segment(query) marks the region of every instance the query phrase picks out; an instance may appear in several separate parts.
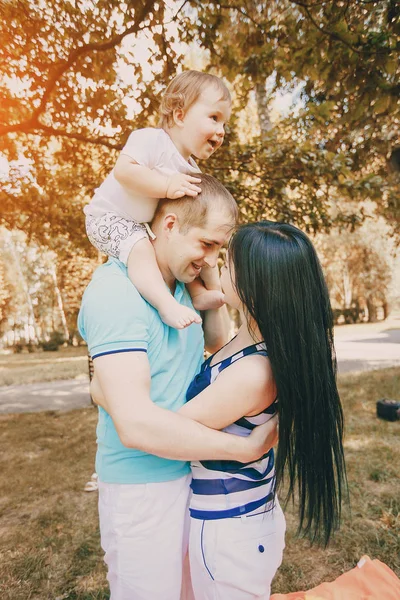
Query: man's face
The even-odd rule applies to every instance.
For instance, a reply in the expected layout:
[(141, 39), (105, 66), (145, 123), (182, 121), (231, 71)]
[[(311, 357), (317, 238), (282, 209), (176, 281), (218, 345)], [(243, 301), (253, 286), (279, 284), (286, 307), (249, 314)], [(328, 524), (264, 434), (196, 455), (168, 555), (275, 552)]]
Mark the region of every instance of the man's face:
[(210, 212), (206, 224), (202, 227), (192, 227), (184, 233), (182, 233), (177, 222), (169, 233), (167, 249), (168, 256), (167, 257), (168, 267), (172, 276), (177, 280), (186, 284), (192, 282), (196, 277), (200, 275), (201, 268), (206, 265), (212, 268), (216, 266), (220, 248), (228, 241), (232, 228), (232, 220), (223, 212)]

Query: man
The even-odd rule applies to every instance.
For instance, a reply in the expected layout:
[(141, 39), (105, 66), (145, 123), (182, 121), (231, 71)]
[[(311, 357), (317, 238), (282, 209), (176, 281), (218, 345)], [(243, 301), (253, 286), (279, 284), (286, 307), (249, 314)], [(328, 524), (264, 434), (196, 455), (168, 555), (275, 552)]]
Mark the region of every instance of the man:
[[(111, 259), (96, 271), (84, 295), (79, 318), (79, 327), (94, 361), (96, 377), (94, 394), (102, 397), (98, 423), (96, 468), (99, 478), (99, 510), (101, 539), (107, 565), (112, 600), (179, 600), (182, 576), (182, 559), (186, 551), (187, 504), (190, 481), (188, 460), (213, 459), (250, 461), (260, 457), (276, 438), (272, 424), (266, 429), (257, 428), (247, 439), (213, 430), (175, 413), (185, 402), (186, 389), (202, 364), (204, 344), (211, 351), (217, 350), (226, 340), (226, 308), (208, 311), (204, 318), (204, 339), (202, 326), (194, 324), (183, 330), (170, 329), (161, 320), (157, 311), (142, 298), (128, 278), (126, 268), (117, 260)], [(166, 284), (179, 302), (191, 307), (191, 299), (184, 285), (194, 280), (202, 268), (215, 269), (220, 248), (225, 244), (236, 221), (237, 207), (230, 193), (214, 178), (202, 174), (201, 193), (198, 197), (161, 202), (152, 225), (155, 235), (154, 246), (158, 263)], [(271, 443), (266, 442), (267, 433)]]

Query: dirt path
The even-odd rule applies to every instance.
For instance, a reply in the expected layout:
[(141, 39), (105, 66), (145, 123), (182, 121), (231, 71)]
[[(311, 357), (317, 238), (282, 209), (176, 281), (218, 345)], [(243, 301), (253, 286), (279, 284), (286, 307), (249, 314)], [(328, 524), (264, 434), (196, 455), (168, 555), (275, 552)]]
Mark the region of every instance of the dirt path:
[(89, 386), (87, 377), (77, 379), (20, 385), (4, 386), (0, 388), (0, 413), (9, 413), (34, 412), (48, 410), (70, 410), (83, 407), (90, 405)]
[[(339, 373), (365, 371), (393, 366), (400, 365), (400, 315), (382, 323), (350, 325), (337, 327), (335, 331), (335, 344), (337, 353)], [(89, 386), (87, 377), (80, 377), (76, 379), (24, 385), (16, 385), (0, 387), (0, 413), (34, 412), (48, 410), (69, 410), (90, 405)]]
[(400, 365), (400, 315), (393, 317), (382, 323), (352, 325), (337, 327), (335, 331), (335, 343), (340, 373), (364, 371)]

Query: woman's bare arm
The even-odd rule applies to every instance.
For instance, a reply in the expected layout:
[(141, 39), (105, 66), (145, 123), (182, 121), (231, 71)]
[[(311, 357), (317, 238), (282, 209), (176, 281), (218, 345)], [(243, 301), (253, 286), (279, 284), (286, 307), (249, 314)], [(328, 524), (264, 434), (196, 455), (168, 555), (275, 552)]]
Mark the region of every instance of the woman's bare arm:
[(213, 429), (222, 429), (242, 417), (258, 414), (274, 402), (276, 395), (276, 389), (269, 360), (263, 356), (252, 355), (240, 359), (221, 372), (215, 381), (203, 391), (187, 403), (180, 409), (179, 413)]

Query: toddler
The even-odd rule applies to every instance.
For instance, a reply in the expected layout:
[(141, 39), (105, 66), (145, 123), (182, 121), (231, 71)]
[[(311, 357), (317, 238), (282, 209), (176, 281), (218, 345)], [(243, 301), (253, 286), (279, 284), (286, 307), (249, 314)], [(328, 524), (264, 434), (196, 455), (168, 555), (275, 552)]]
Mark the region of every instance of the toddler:
[[(194, 159), (208, 159), (221, 145), (224, 138), (224, 125), (230, 117), (231, 101), (229, 92), (222, 80), (210, 74), (189, 70), (175, 77), (165, 91), (161, 104), (160, 128), (144, 128), (132, 132), (117, 161), (113, 170), (97, 190), (92, 200), (85, 208), (87, 233), (90, 241), (96, 248), (110, 256), (118, 258), (127, 266), (129, 278), (144, 298), (157, 309), (163, 322), (172, 327), (180, 329), (202, 321), (195, 311), (178, 303), (168, 289), (160, 272), (150, 238), (155, 238), (147, 223), (152, 220), (160, 198), (178, 199), (187, 196), (195, 197), (201, 192), (200, 179), (196, 176), (200, 171)], [(223, 304), (223, 294), (216, 290), (207, 290), (199, 278), (187, 286), (195, 308), (199, 310), (218, 308)]]

